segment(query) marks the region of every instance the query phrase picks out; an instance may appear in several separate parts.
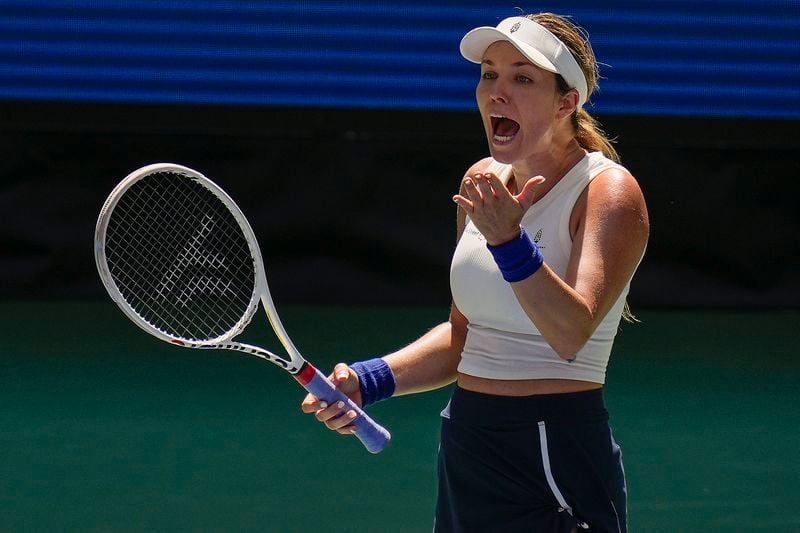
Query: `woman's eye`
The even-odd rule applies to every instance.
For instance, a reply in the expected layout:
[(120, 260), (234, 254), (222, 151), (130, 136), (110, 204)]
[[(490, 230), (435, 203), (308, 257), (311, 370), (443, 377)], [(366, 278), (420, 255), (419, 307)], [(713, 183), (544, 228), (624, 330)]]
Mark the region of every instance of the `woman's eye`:
[(491, 79), (495, 79), (497, 75), (491, 72), (484, 72), (481, 76), (482, 79), (490, 80)]
[(517, 78), (518, 81), (522, 83), (531, 83), (532, 81), (531, 79), (526, 76), (522, 75), (519, 75)]

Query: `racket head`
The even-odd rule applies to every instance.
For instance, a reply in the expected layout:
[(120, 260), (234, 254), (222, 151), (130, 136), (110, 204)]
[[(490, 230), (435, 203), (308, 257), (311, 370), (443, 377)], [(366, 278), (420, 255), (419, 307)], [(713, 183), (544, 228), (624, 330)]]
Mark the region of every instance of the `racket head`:
[(101, 209), (95, 232), (95, 260), (101, 280), (112, 299), (135, 324), (157, 338), (178, 345), (214, 345), (231, 339), (241, 332), (251, 320), (263, 293), (267, 293), (263, 261), (254, 232), (238, 206), (220, 187), (199, 172), (187, 167), (171, 163), (157, 163), (135, 170), (115, 187)]

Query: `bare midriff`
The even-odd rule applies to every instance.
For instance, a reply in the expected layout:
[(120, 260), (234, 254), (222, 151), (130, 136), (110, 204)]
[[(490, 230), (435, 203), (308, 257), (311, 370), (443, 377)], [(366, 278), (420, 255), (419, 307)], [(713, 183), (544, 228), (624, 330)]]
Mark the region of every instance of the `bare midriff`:
[(557, 379), (500, 380), (484, 378), (458, 373), (458, 386), (463, 389), (486, 394), (505, 396), (524, 396), (580, 392), (602, 388), (603, 384), (592, 382), (575, 380)]

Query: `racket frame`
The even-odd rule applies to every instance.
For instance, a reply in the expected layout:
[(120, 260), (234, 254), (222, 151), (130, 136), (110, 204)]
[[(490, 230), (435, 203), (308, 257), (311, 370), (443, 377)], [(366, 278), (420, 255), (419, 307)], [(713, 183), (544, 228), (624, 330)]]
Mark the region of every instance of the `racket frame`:
[[(305, 360), (292, 342), (279, 318), (267, 284), (263, 259), (254, 231), (240, 209), (225, 191), (208, 178), (194, 170), (184, 166), (170, 163), (158, 163), (143, 167), (131, 173), (114, 188), (102, 208), (97, 222), (95, 236), (95, 258), (100, 277), (112, 299), (134, 323), (147, 332), (165, 341), (182, 347), (204, 349), (226, 349), (244, 352), (261, 357), (274, 363), (293, 374), (299, 373)], [(175, 336), (156, 328), (140, 315), (126, 302), (109, 269), (105, 246), (107, 229), (117, 203), (127, 190), (144, 178), (159, 172), (169, 172), (181, 174), (209, 190), (223, 203), (236, 220), (244, 234), (254, 264), (255, 286), (246, 310), (241, 319), (229, 330), (216, 338), (200, 341)], [(265, 349), (231, 340), (244, 330), (251, 321), (260, 302), (264, 307), (269, 321), (279, 340), (286, 350), (290, 360), (285, 359)]]

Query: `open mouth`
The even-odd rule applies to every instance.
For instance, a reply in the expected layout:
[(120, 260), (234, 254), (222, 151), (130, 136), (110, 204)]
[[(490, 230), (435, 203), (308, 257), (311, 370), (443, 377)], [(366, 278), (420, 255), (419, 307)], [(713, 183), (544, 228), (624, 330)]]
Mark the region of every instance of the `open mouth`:
[(499, 115), (490, 115), (492, 130), (492, 137), (495, 142), (501, 144), (510, 142), (516, 135), (520, 128), (519, 123), (507, 117)]

